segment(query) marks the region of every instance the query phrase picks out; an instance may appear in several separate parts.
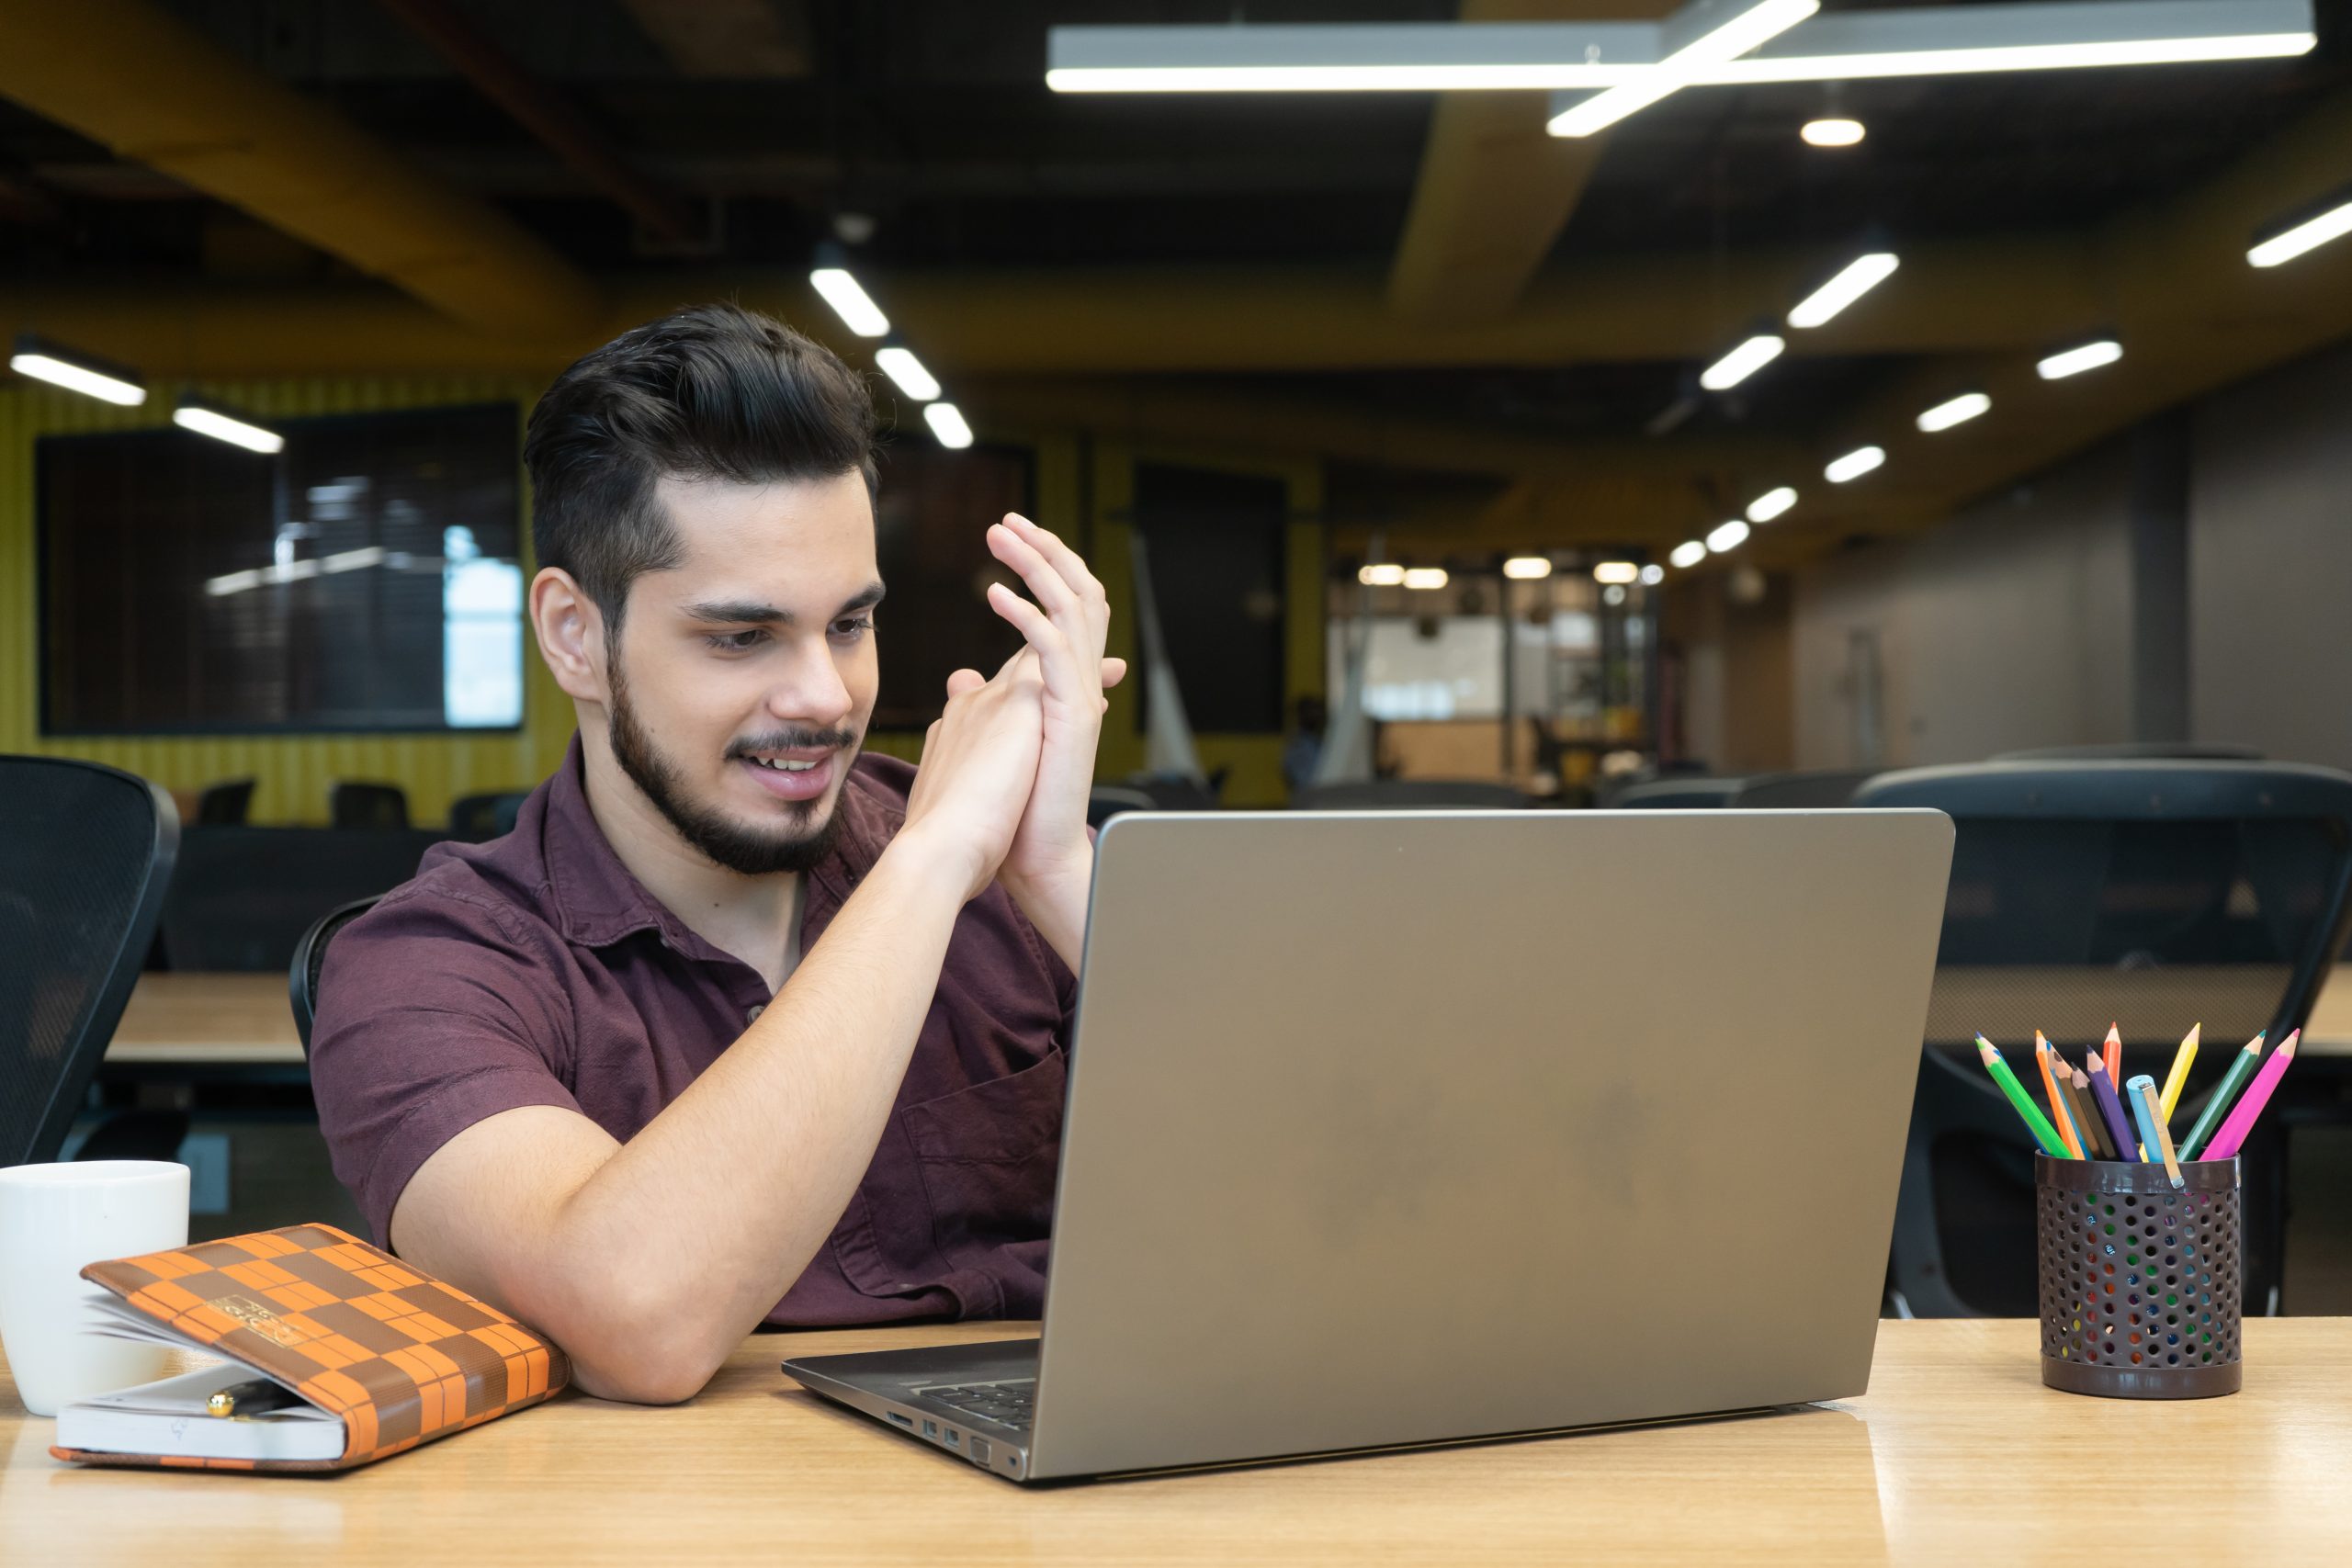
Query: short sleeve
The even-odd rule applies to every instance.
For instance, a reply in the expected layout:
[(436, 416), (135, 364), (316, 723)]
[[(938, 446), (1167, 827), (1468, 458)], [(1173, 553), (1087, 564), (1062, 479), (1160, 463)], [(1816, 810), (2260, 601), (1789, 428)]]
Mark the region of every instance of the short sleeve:
[(555, 938), (535, 942), (516, 919), (481, 902), (413, 885), (335, 933), (320, 976), (309, 1065), (321, 1123), (336, 1175), (354, 1194), (379, 1245), (390, 1249), (390, 1217), (408, 1181), (429, 1156), (462, 1130), (503, 1111), (537, 1104), (581, 1110), (560, 1071), (570, 1056), (570, 1009), (555, 968)]

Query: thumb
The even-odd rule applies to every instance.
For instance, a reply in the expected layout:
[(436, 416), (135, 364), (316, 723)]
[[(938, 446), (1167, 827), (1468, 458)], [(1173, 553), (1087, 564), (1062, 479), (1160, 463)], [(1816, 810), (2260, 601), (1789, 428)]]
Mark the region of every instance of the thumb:
[(975, 670), (966, 668), (955, 671), (948, 678), (946, 683), (947, 695), (951, 698), (978, 690), (987, 683), (987, 678)]

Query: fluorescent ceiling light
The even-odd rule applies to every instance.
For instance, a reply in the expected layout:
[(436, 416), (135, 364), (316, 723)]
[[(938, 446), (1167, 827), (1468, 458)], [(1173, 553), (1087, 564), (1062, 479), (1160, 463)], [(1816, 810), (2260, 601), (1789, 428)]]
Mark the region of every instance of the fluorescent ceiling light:
[(2115, 363), (2122, 357), (2123, 351), (2120, 344), (2113, 340), (2099, 340), (2045, 357), (2037, 366), (2038, 374), (2045, 380), (2058, 380)]
[(1706, 536), (1705, 544), (1709, 552), (1720, 554), (1735, 549), (1747, 541), (1750, 534), (1749, 525), (1743, 520), (1734, 519), (1719, 525)]
[(1504, 561), (1502, 570), (1505, 577), (1511, 580), (1532, 581), (1548, 578), (1554, 570), (1554, 564), (1547, 557), (1512, 557)]
[(1365, 586), (1401, 586), (1405, 580), (1406, 569), (1399, 563), (1371, 563), (1359, 568), (1358, 581)]
[(2186, 63), (2290, 57), (2309, 52), (2317, 42), (2311, 0), (2044, 0), (2041, 3), (1845, 11), (1817, 18), (1797, 34), (1770, 42), (1746, 56), (1694, 70), (1692, 85), (1733, 85)]
[(1546, 23), (1320, 24), (1145, 26), (1059, 26), (1049, 28), (1046, 85), (1059, 93), (1310, 92), (1598, 89), (1637, 79), (1655, 65), (1660, 55), (1661, 28), (1654, 22)]
[(1705, 558), (1709, 552), (1707, 545), (1700, 540), (1690, 540), (1679, 545), (1669, 553), (1668, 561), (1678, 569), (1687, 570), (1698, 564)]
[(853, 333), (865, 337), (881, 337), (890, 330), (888, 318), (847, 269), (838, 265), (822, 265), (813, 268), (808, 276), (812, 286)]
[(1976, 418), (1989, 411), (1992, 400), (1983, 392), (1969, 392), (1958, 396), (1918, 415), (1916, 423), (1918, 429), (1925, 433), (1939, 433)]
[(1876, 446), (1865, 446), (1834, 460), (1824, 469), (1824, 477), (1833, 484), (1845, 484), (1878, 469), (1884, 464), (1886, 457), (1883, 448)]
[(322, 570), (328, 574), (337, 574), (347, 571), (383, 565), (388, 558), (388, 551), (382, 546), (370, 546), (324, 556), (321, 561)]
[[(1739, 6), (1733, 0), (1695, 0), (1665, 24), (1665, 36), (1674, 47), (1646, 80), (1609, 88), (1566, 108), (1549, 121), (1547, 129), (1554, 137), (1582, 138), (1597, 133), (1689, 85), (1693, 71), (1736, 58), (1815, 16), (1820, 0), (1753, 0)], [(1701, 26), (1709, 29), (1686, 41), (1677, 41), (1682, 33)]]
[(259, 454), (274, 455), (283, 450), (285, 440), (280, 434), (226, 412), (184, 398), (175, 409), (172, 421), (184, 428)]
[(925, 421), (941, 446), (952, 449), (962, 449), (972, 446), (974, 439), (973, 432), (958, 408), (952, 402), (935, 400), (923, 408)]
[(1826, 118), (1808, 122), (1802, 128), (1801, 136), (1807, 144), (1819, 148), (1843, 148), (1858, 144), (1865, 139), (1867, 132), (1862, 122), (1849, 118)]
[(2274, 268), (2352, 231), (2352, 198), (2346, 198), (2340, 204), (2258, 243), (2246, 253), (2249, 263), (2258, 268)]
[(1813, 329), (1824, 325), (1896, 271), (1900, 259), (1893, 253), (1876, 252), (1860, 256), (1798, 305), (1788, 315), (1789, 325), (1798, 329)]
[(15, 372), (119, 406), (137, 406), (144, 402), (147, 393), (134, 373), (67, 350), (26, 333), (16, 340), (9, 366)]
[(889, 345), (878, 349), (876, 354), (876, 362), (905, 395), (919, 401), (928, 402), (940, 397), (942, 389), (941, 384), (909, 349), (899, 345)]
[(1449, 581), (1448, 574), (1443, 569), (1431, 568), (1408, 569), (1402, 575), (1402, 585), (1408, 590), (1432, 590), (1444, 588)]
[(1702, 374), (1701, 384), (1706, 390), (1721, 392), (1736, 387), (1782, 353), (1786, 347), (1785, 340), (1776, 334), (1761, 333), (1751, 337)]
[(1640, 581), (1645, 586), (1655, 586), (1663, 581), (1665, 574), (1664, 567), (1655, 563), (1648, 563), (1641, 567)]
[(1784, 486), (1774, 489), (1752, 502), (1747, 512), (1747, 520), (1758, 525), (1769, 523), (1784, 514), (1798, 502), (1798, 493), (1793, 488)]
[(1610, 560), (1597, 563), (1592, 570), (1593, 580), (1602, 584), (1630, 584), (1639, 580), (1639, 566), (1634, 562), (1623, 560)]

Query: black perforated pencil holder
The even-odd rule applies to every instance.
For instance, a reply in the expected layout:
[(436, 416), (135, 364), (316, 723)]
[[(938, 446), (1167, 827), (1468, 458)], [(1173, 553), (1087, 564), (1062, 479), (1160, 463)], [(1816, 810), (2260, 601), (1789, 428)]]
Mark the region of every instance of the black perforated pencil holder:
[(2072, 1393), (2126, 1398), (2195, 1398), (2233, 1393), (2241, 1388), (2242, 1188), (2237, 1159), (2183, 1163), (2186, 1190), (2174, 1190), (2162, 1165), (2056, 1159), (2036, 1154), (2036, 1179), (2042, 1382)]

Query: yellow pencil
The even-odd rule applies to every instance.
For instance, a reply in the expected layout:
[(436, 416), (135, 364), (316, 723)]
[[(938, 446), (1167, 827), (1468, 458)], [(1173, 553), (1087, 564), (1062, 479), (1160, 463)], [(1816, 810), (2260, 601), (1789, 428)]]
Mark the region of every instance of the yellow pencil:
[(2201, 1022), (2193, 1025), (2181, 1043), (2160, 1095), (2160, 1104), (2166, 1124), (2174, 1113), (2200, 1043), (2201, 1026)]

